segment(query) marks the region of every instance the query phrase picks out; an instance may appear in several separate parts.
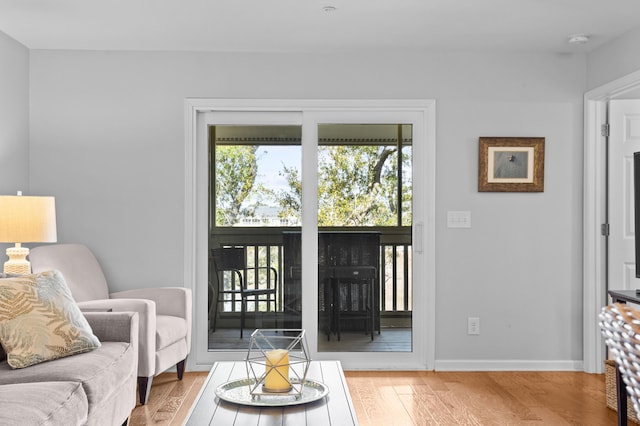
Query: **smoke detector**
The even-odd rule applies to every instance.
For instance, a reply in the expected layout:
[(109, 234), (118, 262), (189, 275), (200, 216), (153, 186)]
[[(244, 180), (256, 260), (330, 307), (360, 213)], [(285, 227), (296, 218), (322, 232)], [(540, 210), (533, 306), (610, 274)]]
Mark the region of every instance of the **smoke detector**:
[(582, 34), (575, 34), (568, 37), (568, 42), (569, 44), (578, 45), (586, 44), (590, 39), (588, 35)]

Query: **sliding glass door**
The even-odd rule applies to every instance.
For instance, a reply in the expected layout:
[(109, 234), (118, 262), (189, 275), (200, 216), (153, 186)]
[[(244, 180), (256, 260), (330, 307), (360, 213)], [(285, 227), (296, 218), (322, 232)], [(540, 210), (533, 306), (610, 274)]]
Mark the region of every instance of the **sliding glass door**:
[[(425, 224), (429, 194), (425, 173), (415, 171), (412, 163), (428, 153), (425, 111), (419, 108), (381, 109), (338, 108), (318, 110), (302, 106), (299, 111), (210, 111), (203, 115), (198, 127), (201, 140), (206, 133), (207, 170), (206, 315), (198, 310), (199, 338), (203, 339), (202, 322), (206, 323), (206, 359), (233, 359), (245, 356), (251, 332), (256, 328), (305, 329), (314, 359), (340, 359), (346, 367), (376, 368), (387, 367), (390, 352), (398, 368), (424, 367), (430, 362), (427, 353), (430, 284), (429, 250), (425, 250)], [(221, 254), (235, 256), (231, 264), (223, 262)], [(424, 308), (415, 312), (414, 301), (422, 301)], [(197, 293), (204, 296), (201, 283)]]

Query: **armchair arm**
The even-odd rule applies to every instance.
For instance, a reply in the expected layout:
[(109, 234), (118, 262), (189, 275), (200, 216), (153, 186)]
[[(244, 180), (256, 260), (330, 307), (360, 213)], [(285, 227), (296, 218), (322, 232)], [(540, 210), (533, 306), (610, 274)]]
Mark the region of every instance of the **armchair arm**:
[[(138, 376), (152, 377), (155, 373), (156, 331), (156, 307), (153, 301), (141, 299), (104, 299), (100, 300), (96, 300), (77, 302), (81, 311), (83, 308), (92, 309), (110, 309), (114, 312), (137, 312), (139, 322), (138, 343)], [(95, 312), (84, 312), (85, 316), (97, 313)]]
[(85, 312), (84, 315), (97, 338), (101, 341), (125, 342), (134, 344), (137, 352), (139, 327), (139, 317), (137, 312), (111, 312), (107, 313), (97, 312)]
[(179, 287), (158, 287), (156, 288), (145, 288), (129, 290), (111, 293), (110, 296), (112, 301), (127, 297), (127, 300), (136, 299), (146, 299), (155, 302), (155, 307), (157, 315), (169, 315), (184, 318), (187, 324), (187, 347), (190, 348), (191, 344), (192, 316), (192, 293), (190, 289)]
[(179, 287), (157, 287), (155, 288), (142, 288), (111, 293), (110, 296), (113, 299), (147, 299), (155, 302), (157, 315), (169, 315), (186, 318), (187, 312), (187, 300), (191, 301), (191, 293), (190, 289)]

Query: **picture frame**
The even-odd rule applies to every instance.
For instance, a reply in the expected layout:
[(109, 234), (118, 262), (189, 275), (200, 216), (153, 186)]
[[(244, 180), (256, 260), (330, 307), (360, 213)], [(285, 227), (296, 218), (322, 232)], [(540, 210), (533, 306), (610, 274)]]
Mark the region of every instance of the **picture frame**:
[(545, 137), (479, 137), (479, 146), (478, 192), (544, 192), (544, 157)]

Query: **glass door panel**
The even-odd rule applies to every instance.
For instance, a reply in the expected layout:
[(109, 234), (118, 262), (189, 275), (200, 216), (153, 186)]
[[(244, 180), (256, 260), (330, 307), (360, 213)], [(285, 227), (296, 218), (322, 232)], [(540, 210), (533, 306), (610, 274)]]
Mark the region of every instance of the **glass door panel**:
[(297, 125), (217, 125), (209, 127), (209, 252), (209, 350), (222, 350), (247, 349), (250, 335), (255, 328), (301, 328), (302, 317), (300, 268), (291, 267), (300, 255), (301, 200), (302, 188), (300, 184), (301, 154), (301, 127)]
[(317, 347), (319, 352), (412, 352), (412, 278), (411, 247), (412, 223), (412, 124), (389, 124), (319, 124), (317, 145), (318, 241), (318, 329)]

